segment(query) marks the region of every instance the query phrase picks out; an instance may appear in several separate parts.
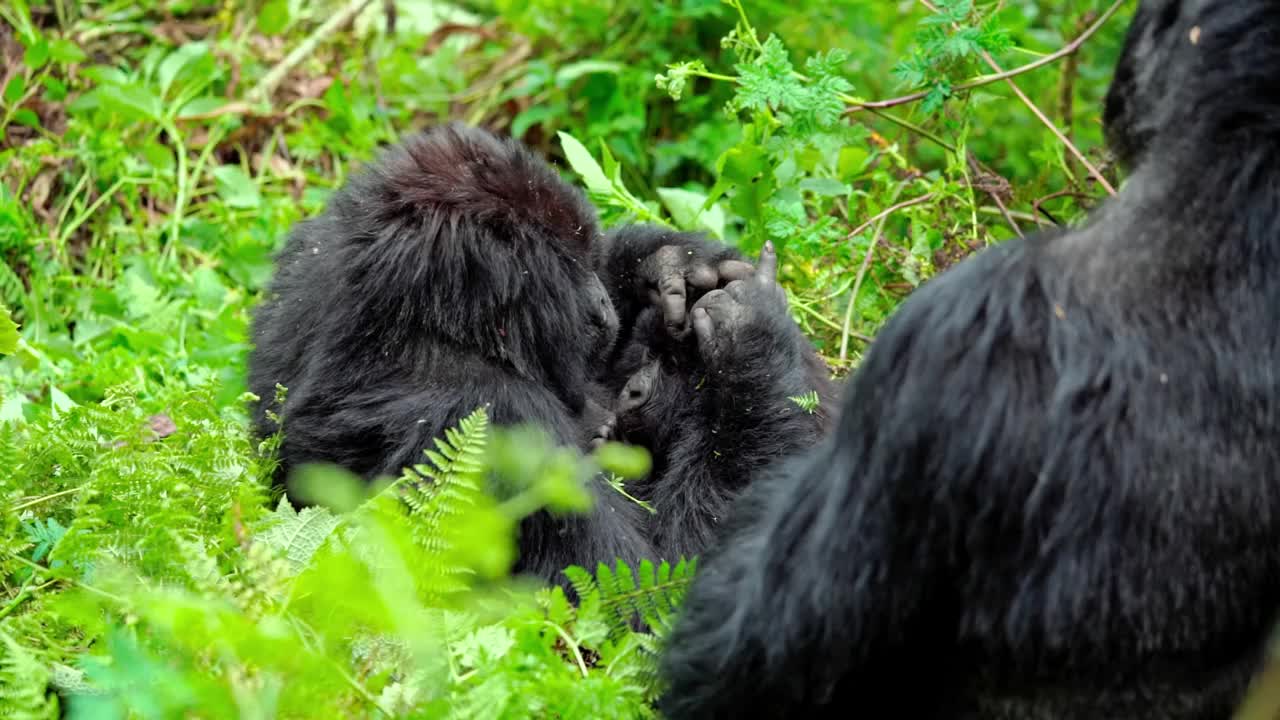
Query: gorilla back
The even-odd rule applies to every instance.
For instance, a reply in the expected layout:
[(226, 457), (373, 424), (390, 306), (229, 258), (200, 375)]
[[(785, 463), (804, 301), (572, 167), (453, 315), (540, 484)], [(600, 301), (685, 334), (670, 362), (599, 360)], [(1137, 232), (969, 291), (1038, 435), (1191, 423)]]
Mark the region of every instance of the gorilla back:
[(715, 551), (703, 563), (662, 661), (670, 686), (661, 704), (672, 720), (760, 715), (822, 717), (882, 702), (906, 718), (1229, 718), (1258, 664), (1280, 601), (1280, 322), (1280, 3), (1275, 0), (1143, 0), (1130, 28), (1105, 112), (1109, 142), (1133, 170), (1124, 190), (1079, 229), (1016, 240), (988, 249), (926, 284), (887, 323), (849, 385), (836, 432), (815, 451), (774, 468), (744, 495)]
[[(588, 380), (611, 351), (619, 325), (610, 297), (593, 269), (593, 247), (599, 236), (594, 211), (581, 194), (520, 145), (465, 126), (450, 125), (406, 138), (336, 192), (322, 216), (298, 224), (279, 257), (270, 293), (255, 318), (248, 384), (261, 399), (254, 417), (259, 434), (275, 432), (265, 416), (278, 382), (289, 389), (283, 409), (282, 476), (299, 463), (324, 461), (339, 464), (363, 476), (392, 475), (420, 459), (433, 438), (484, 403), (496, 424), (537, 423), (566, 445), (580, 446)], [(649, 553), (638, 529), (637, 509), (616, 493), (602, 493), (591, 517), (559, 520), (540, 514), (522, 527), (520, 568), (551, 578), (567, 564), (632, 559)]]

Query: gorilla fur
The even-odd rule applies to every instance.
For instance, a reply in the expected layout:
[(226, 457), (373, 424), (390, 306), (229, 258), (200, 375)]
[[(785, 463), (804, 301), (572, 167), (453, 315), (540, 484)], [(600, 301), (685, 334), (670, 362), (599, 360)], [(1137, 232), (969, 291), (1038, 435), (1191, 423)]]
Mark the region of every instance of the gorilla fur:
[[(657, 513), (650, 518), (648, 535), (662, 558), (675, 559), (699, 554), (712, 542), (717, 526), (752, 476), (772, 461), (812, 446), (830, 427), (839, 402), (828, 369), (788, 314), (785, 296), (772, 277), (777, 264), (771, 248), (765, 248), (757, 277), (730, 282), (722, 289), (691, 295), (690, 318), (707, 309), (714, 314), (701, 329), (694, 320), (693, 342), (673, 341), (656, 307), (645, 307), (637, 317), (630, 338), (613, 366), (614, 380), (624, 379), (615, 407), (617, 438), (649, 449), (654, 463), (649, 476), (637, 484), (634, 493), (652, 503)], [(793, 398), (816, 391), (820, 403), (812, 413), (803, 410)], [(623, 231), (631, 236), (647, 232), (640, 227)]]
[(705, 558), (662, 658), (668, 689), (660, 704), (668, 718), (844, 717), (849, 706), (911, 718), (1229, 718), (1260, 662), (1280, 598), (1280, 324), (1280, 4), (1274, 0), (1143, 0), (1133, 20), (1104, 110), (1110, 144), (1133, 170), (1121, 194), (1101, 207), (1082, 228), (1013, 240), (978, 253), (920, 288), (887, 323), (849, 383), (837, 429), (811, 452), (775, 466), (742, 497), (713, 552)]
[[(277, 383), (286, 386), (280, 479), (303, 462), (332, 462), (367, 478), (397, 475), (449, 428), (484, 403), (495, 425), (538, 423), (564, 445), (586, 450), (611, 428), (614, 400), (633, 370), (619, 359), (648, 343), (691, 346), (688, 304), (754, 271), (738, 252), (701, 237), (641, 226), (601, 237), (594, 212), (581, 193), (519, 144), (474, 128), (451, 124), (408, 137), (336, 191), (322, 216), (298, 224), (280, 255), (269, 295), (255, 316), (248, 385), (261, 398), (253, 420), (260, 436), (277, 430), (267, 416)], [(753, 469), (683, 453), (676, 464), (665, 460), (646, 488), (663, 511), (657, 519), (602, 482), (595, 482), (595, 508), (586, 516), (535, 515), (522, 524), (517, 570), (557, 581), (564, 566), (649, 558), (679, 559), (654, 548), (699, 552), (709, 534), (687, 518), (715, 518)], [(746, 424), (759, 430), (742, 438), (754, 446), (740, 450), (730, 434), (696, 448), (763, 463), (813, 443), (816, 433), (791, 434), (798, 407), (779, 405), (778, 395), (796, 384), (791, 366), (808, 345), (784, 310), (775, 307), (762, 331), (775, 335), (716, 356), (722, 368), (732, 356), (758, 368), (734, 395), (699, 393), (685, 382), (689, 398), (662, 420), (680, 436), (704, 439), (709, 428)], [(697, 352), (685, 351), (686, 369), (701, 367)], [(758, 411), (767, 405), (780, 411), (766, 417)]]
[[(285, 435), (280, 454), (283, 472), (310, 460), (336, 463), (368, 478), (399, 475), (401, 468), (417, 462), (436, 436), (484, 403), (496, 425), (536, 422), (565, 445), (580, 446), (589, 380), (613, 348), (618, 318), (592, 264), (598, 232), (594, 211), (579, 192), (523, 147), (473, 128), (453, 124), (407, 138), (336, 192), (323, 215), (299, 224), (278, 259), (271, 294), (255, 318), (249, 386), (262, 399), (255, 417), (260, 434), (274, 431), (264, 416), (276, 382), (289, 388), (282, 414)], [(520, 570), (551, 578), (568, 564), (648, 557), (652, 551), (639, 529), (641, 510), (617, 492), (600, 490), (591, 515), (556, 518), (543, 512), (522, 525)]]

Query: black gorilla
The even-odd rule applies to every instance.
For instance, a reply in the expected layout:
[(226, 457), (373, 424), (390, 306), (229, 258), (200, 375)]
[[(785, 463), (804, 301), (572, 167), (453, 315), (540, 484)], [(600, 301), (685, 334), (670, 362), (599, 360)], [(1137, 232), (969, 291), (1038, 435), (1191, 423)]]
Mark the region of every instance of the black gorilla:
[[(593, 210), (581, 193), (520, 145), (459, 124), (408, 137), (335, 193), (323, 215), (299, 224), (279, 256), (270, 295), (255, 316), (249, 385), (261, 399), (255, 410), (255, 430), (264, 435), (276, 429), (266, 416), (277, 383), (286, 386), (280, 480), (300, 462), (333, 462), (363, 476), (398, 475), (402, 467), (419, 461), (436, 436), (484, 403), (495, 424), (538, 423), (564, 445), (585, 449), (599, 440), (596, 428), (608, 427), (615, 395), (629, 370), (611, 370), (622, 350), (646, 342), (634, 332), (645, 308), (672, 343), (691, 334), (686, 304), (754, 270), (737, 252), (696, 236), (635, 227), (601, 240)], [(564, 566), (654, 557), (653, 521), (637, 504), (597, 482), (595, 510), (586, 516), (535, 515), (522, 524), (518, 571), (556, 580)], [(795, 413), (782, 406), (773, 416), (759, 415), (791, 373), (792, 355), (770, 358), (776, 347), (805, 342), (776, 303), (751, 317), (777, 335), (771, 343), (744, 344), (713, 361), (724, 367), (753, 363), (761, 369), (748, 393), (704, 416), (672, 416), (692, 436), (701, 437), (703, 423), (756, 422), (763, 428), (788, 425)], [(813, 440), (813, 435), (792, 439), (777, 431), (776, 446), (752, 448), (753, 457), (779, 456)], [(707, 512), (720, 512), (720, 488), (686, 491), (687, 513), (698, 513), (705, 491)], [(681, 472), (702, 483), (697, 466), (716, 459), (681, 457)], [(732, 436), (702, 449), (735, 452)]]
[(745, 493), (695, 580), (662, 662), (669, 687), (660, 705), (669, 718), (847, 716), (854, 707), (870, 716), (925, 718), (1228, 718), (1258, 665), (1280, 597), (1280, 323), (1280, 3), (1275, 0), (1143, 0), (1133, 21), (1106, 105), (1109, 141), (1133, 172), (1124, 190), (1079, 229), (1016, 240), (985, 250), (923, 286), (887, 323), (849, 384), (837, 429), (812, 452), (780, 464)]

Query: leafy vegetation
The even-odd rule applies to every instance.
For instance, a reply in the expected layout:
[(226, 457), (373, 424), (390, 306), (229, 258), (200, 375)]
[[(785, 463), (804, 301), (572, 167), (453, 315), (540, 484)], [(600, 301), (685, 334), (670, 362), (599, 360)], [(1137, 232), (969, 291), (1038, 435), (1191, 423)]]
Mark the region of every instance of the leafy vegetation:
[[(0, 716), (15, 718), (198, 717), (650, 717), (654, 652), (696, 563), (569, 570), (578, 600), (508, 579), (516, 522), (541, 507), (570, 513), (587, 503), (579, 481), (602, 465), (621, 479), (642, 472), (645, 460), (614, 445), (587, 460), (554, 448), (537, 431), (491, 428), (481, 408), (397, 480), (366, 494), (340, 472), (316, 469), (314, 488), (344, 512), (294, 508), (267, 492), (274, 441), (254, 442), (247, 433), (244, 373), (248, 318), (272, 270), (271, 257), (293, 223), (318, 211), (330, 190), (385, 143), (416, 127), (454, 117), (508, 131), (557, 161), (595, 199), (607, 223), (642, 220), (704, 230), (751, 253), (772, 239), (796, 318), (837, 371), (850, 370), (881, 323), (914, 287), (973, 250), (1048, 223), (1073, 221), (1118, 182), (1100, 142), (1099, 107), (1124, 25), (1119, 2), (839, 0), (820, 4), (707, 0), (478, 0), (470, 2), (119, 0), (32, 5), (17, 0), (0, 5), (0, 465)], [(483, 490), (492, 471), (522, 490), (500, 503)], [(817, 398), (792, 399), (811, 411)]]

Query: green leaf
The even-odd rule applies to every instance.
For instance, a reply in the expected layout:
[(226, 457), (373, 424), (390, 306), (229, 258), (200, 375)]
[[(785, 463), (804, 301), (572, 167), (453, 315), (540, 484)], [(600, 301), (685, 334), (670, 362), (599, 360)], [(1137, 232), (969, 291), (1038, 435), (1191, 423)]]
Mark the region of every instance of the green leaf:
[(52, 413), (55, 419), (59, 417), (64, 413), (78, 406), (74, 401), (61, 390), (55, 386), (50, 386), (50, 397)]
[(301, 465), (294, 474), (293, 485), (293, 492), (308, 504), (319, 505), (332, 508), (340, 512), (346, 512), (360, 505), (366, 499), (367, 493), (363, 483), (353, 474), (337, 466), (317, 464)]
[(99, 97), (106, 109), (119, 113), (125, 121), (145, 120), (156, 121), (162, 116), (162, 101), (149, 89), (137, 81), (126, 85), (101, 85), (95, 94)]
[(582, 144), (577, 139), (565, 132), (561, 131), (557, 133), (561, 141), (562, 148), (571, 166), (582, 178), (588, 189), (599, 194), (610, 194), (614, 191), (612, 184), (600, 166)]
[(259, 32), (265, 35), (272, 36), (280, 34), (287, 26), (290, 20), (288, 0), (268, 0), (261, 9), (257, 17), (257, 27)]
[(463, 668), (475, 668), (488, 665), (504, 657), (511, 648), (515, 646), (515, 637), (511, 630), (500, 626), (484, 626), (470, 633), (455, 645), (454, 650)]
[(177, 116), (180, 118), (205, 114), (221, 108), (227, 102), (224, 100), (216, 97), (208, 96), (198, 97), (183, 105)]
[(852, 179), (864, 170), (871, 156), (867, 148), (861, 146), (849, 145), (841, 148), (838, 155), (837, 170), (839, 176), (847, 181)]
[(35, 112), (27, 108), (23, 108), (14, 113), (13, 118), (14, 122), (28, 127), (39, 128), (41, 124), (39, 117)]
[(798, 396), (789, 396), (788, 399), (811, 415), (819, 407), (820, 399), (816, 391), (810, 391)]
[(328, 509), (321, 507), (308, 507), (296, 512), (286, 497), (281, 499), (275, 512), (265, 518), (263, 528), (256, 533), (255, 539), (283, 553), (295, 574), (299, 573), (310, 563), (312, 558), (341, 522), (341, 518), (332, 514)]
[(511, 136), (518, 138), (522, 138), (530, 127), (541, 124), (546, 120), (559, 116), (562, 110), (550, 104), (537, 104), (522, 111), (512, 120), (511, 129)]
[(49, 46), (50, 57), (56, 62), (64, 65), (80, 63), (87, 59), (86, 53), (76, 44), (66, 39), (58, 38), (52, 41)]
[(26, 89), (26, 80), (25, 75), (19, 73), (14, 75), (4, 88), (3, 97), (5, 104), (12, 106), (21, 100)]
[(4, 305), (0, 303), (0, 355), (13, 355), (17, 348), (20, 338), (18, 331), (18, 325), (13, 321), (11, 311)]
[(41, 80), (45, 90), (45, 97), (52, 102), (61, 102), (66, 98), (68, 91), (66, 84), (61, 79), (51, 76), (47, 76)]
[(3, 403), (0, 403), (0, 424), (12, 422), (21, 422), (24, 418), (24, 408), (28, 404), (26, 399), (21, 393), (16, 393), (4, 398)]
[(228, 291), (217, 272), (209, 267), (203, 266), (192, 272), (192, 290), (201, 307), (214, 311), (220, 309), (227, 295)]
[(618, 74), (624, 70), (625, 66), (617, 62), (594, 60), (584, 60), (566, 65), (555, 73), (555, 84), (559, 87), (565, 87), (578, 78), (584, 75), (597, 73)]
[(708, 203), (707, 195), (678, 188), (660, 188), (656, 191), (678, 226), (687, 229), (702, 228), (708, 230), (717, 238), (723, 240), (725, 236), (725, 218), (723, 209), (718, 204), (713, 204), (704, 211), (703, 207)]
[(29, 68), (33, 70), (38, 70), (46, 64), (49, 58), (50, 52), (49, 42), (42, 37), (37, 37), (31, 44), (26, 46), (23, 62)]
[(227, 204), (232, 207), (246, 209), (254, 209), (260, 207), (262, 200), (259, 189), (249, 176), (238, 165), (223, 165), (212, 170), (219, 193)]
[(799, 183), (799, 187), (803, 190), (814, 193), (821, 196), (834, 197), (842, 197), (847, 195), (850, 191), (850, 187), (846, 184), (831, 178), (812, 178), (806, 178)]
[(632, 446), (614, 442), (609, 442), (602, 445), (595, 453), (596, 460), (604, 469), (625, 478), (641, 478), (651, 470), (651, 458), (649, 453), (645, 448)]
[(201, 42), (193, 42), (180, 47), (166, 57), (157, 70), (157, 78), (162, 96), (166, 95), (177, 80), (187, 75), (194, 75), (199, 67), (212, 59), (208, 44)]

